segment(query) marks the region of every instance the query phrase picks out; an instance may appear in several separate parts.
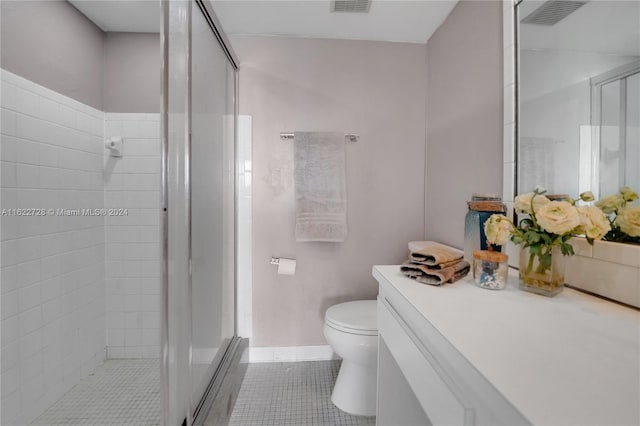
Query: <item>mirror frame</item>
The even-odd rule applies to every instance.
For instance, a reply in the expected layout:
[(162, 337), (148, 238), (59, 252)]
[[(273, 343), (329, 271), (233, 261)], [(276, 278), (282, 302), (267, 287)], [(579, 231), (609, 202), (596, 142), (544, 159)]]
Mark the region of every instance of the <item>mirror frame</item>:
[(516, 5), (521, 1), (511, 0), (503, 0), (503, 126), (503, 199), (508, 205), (513, 203), (517, 188), (517, 178), (516, 174), (517, 166), (517, 105), (516, 101), (517, 91), (517, 41), (516, 36), (517, 14)]
[[(503, 126), (503, 181), (502, 196), (506, 206), (508, 217), (514, 218), (513, 209), (513, 201), (516, 195), (517, 187), (517, 144), (518, 120), (517, 89), (518, 85), (517, 40), (517, 5), (523, 0), (503, 0)], [(519, 248), (509, 241), (506, 247), (510, 265), (516, 267), (519, 254)]]

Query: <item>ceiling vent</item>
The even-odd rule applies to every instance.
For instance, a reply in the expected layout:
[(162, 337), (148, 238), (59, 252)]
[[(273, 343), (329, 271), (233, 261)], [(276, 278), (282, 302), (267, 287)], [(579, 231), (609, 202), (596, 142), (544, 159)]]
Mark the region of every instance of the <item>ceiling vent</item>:
[(331, 12), (349, 12), (364, 13), (368, 13), (371, 5), (371, 0), (331, 0)]
[(589, 1), (557, 0), (551, 0), (546, 2), (527, 16), (520, 22), (527, 24), (550, 26), (554, 25), (587, 3)]

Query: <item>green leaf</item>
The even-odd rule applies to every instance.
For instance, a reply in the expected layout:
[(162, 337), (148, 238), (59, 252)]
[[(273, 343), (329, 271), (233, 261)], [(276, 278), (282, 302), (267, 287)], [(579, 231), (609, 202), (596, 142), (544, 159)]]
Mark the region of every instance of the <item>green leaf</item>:
[(539, 257), (540, 265), (543, 270), (548, 270), (551, 266), (552, 261), (552, 257), (551, 253), (547, 253), (540, 256)]
[(561, 250), (564, 256), (573, 256), (575, 253), (573, 248), (571, 244), (567, 243), (563, 243), (561, 246)]
[(525, 233), (525, 239), (531, 243), (532, 244), (538, 243), (540, 240), (540, 234), (535, 231), (531, 230), (530, 230)]

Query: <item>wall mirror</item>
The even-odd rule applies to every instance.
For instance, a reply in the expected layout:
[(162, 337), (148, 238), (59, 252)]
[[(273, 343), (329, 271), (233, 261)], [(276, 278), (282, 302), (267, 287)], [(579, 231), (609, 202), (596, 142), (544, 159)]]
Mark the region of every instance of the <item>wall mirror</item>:
[(627, 185), (639, 190), (640, 183), (640, 1), (552, 1), (524, 0), (516, 5), (516, 17), (518, 32), (519, 121), (517, 145), (518, 158), (517, 177), (517, 193), (528, 192), (536, 186), (544, 186), (550, 193), (575, 195), (591, 189), (597, 197), (608, 195)]

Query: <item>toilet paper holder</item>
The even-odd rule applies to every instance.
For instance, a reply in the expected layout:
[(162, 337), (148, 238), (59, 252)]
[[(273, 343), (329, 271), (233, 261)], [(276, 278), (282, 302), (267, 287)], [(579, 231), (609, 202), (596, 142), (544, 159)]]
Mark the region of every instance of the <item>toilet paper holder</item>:
[(294, 259), (272, 257), (269, 264), (277, 265), (277, 275), (294, 275), (296, 270), (296, 260)]

